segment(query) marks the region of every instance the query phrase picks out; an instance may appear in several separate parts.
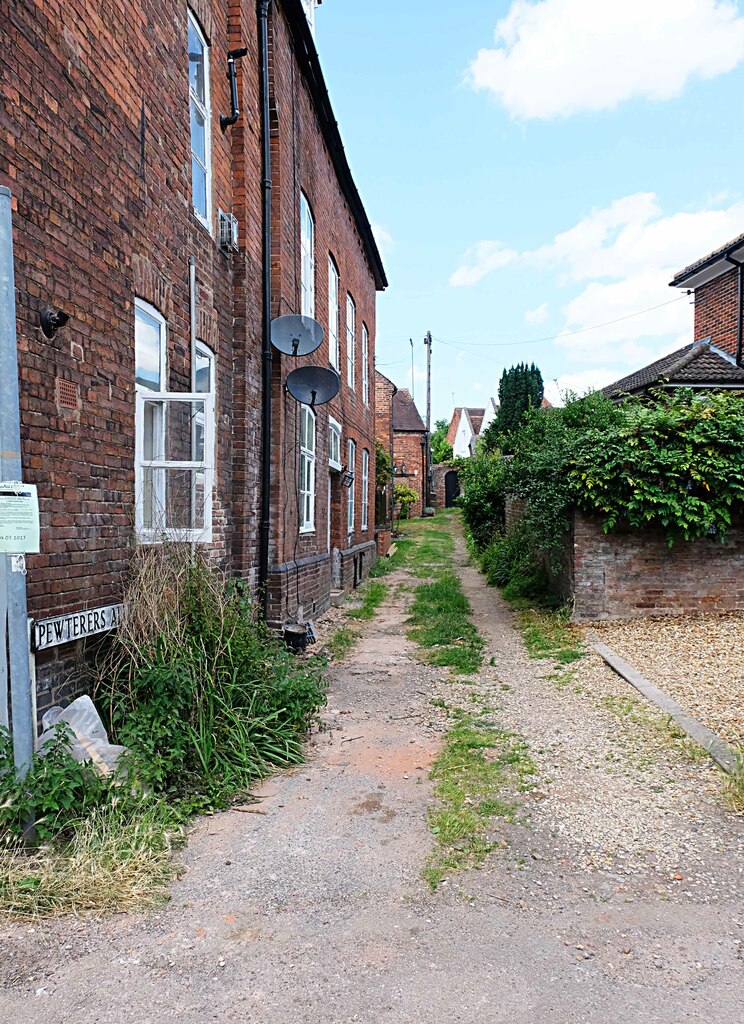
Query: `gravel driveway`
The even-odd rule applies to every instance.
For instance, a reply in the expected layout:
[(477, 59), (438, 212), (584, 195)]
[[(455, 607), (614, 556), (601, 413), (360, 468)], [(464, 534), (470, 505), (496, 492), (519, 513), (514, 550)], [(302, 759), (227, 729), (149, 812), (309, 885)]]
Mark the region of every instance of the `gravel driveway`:
[[(403, 626), (413, 580), (403, 569), (391, 575), (389, 597), (348, 661), (334, 668), (325, 731), (315, 735), (307, 766), (265, 784), (257, 813), (229, 812), (201, 820), (185, 855), (187, 873), (175, 886), (171, 905), (158, 915), (0, 927), (1, 1024), (142, 1024), (159, 1021), (277, 1024), (450, 1024), (460, 1022), (677, 1024), (696, 1021), (737, 1024), (744, 1018), (743, 849), (740, 822), (722, 811), (717, 795), (717, 777), (707, 765), (656, 743), (654, 729), (622, 729), (610, 704), (619, 684), (592, 665), (597, 681), (558, 687), (547, 664), (528, 660), (508, 609), (465, 560), (461, 544), (458, 569), (487, 642), (486, 667), (477, 679), (451, 683), (446, 671), (421, 664)], [(420, 873), (431, 844), (426, 815), (433, 798), (427, 772), (447, 724), (432, 699), (468, 706), (476, 687), (502, 725), (524, 736), (539, 770), (537, 789), (525, 799), (519, 825), (493, 820), (494, 833), (505, 844), (481, 870), (454, 876), (435, 894), (426, 889)]]

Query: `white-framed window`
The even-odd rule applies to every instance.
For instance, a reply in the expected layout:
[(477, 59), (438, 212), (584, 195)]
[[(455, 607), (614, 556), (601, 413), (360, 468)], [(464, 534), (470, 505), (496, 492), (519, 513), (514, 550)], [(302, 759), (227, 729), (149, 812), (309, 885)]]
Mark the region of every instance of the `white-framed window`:
[(352, 476), (351, 484), (348, 488), (347, 509), (347, 529), (349, 534), (354, 533), (355, 513), (355, 465), (356, 445), (353, 440), (349, 440), (348, 445), (348, 455), (347, 470)]
[(214, 394), (192, 392), (178, 393), (166, 391), (166, 364), (167, 332), (165, 320), (152, 306), (138, 299), (135, 303), (135, 524), (138, 539), (144, 543), (155, 543), (167, 540), (210, 542), (212, 533), (212, 495), (214, 476)]
[(209, 83), (209, 48), (201, 29), (191, 11), (188, 11), (188, 42), (192, 177), (192, 204), (197, 218), (211, 231), (211, 125)]
[(341, 453), (341, 437), (342, 431), (341, 424), (332, 417), (329, 416), (328, 432), (329, 460), (329, 465), (331, 469), (342, 470)]
[(309, 406), (303, 405), (300, 408), (300, 515), (299, 526), (300, 532), (313, 532), (315, 527), (315, 460), (316, 438), (316, 415)]
[(362, 383), (363, 401), (365, 405), (369, 405), (369, 336), (367, 326), (363, 322), (362, 327)]
[(368, 528), (369, 512), (369, 451), (364, 449), (362, 455), (362, 470), (361, 493), (361, 530), (366, 532)]
[(329, 255), (328, 270), (328, 298), (329, 332), (329, 359), (331, 366), (338, 371), (339, 367), (339, 273), (333, 257)]
[(355, 334), (356, 306), (351, 294), (347, 293), (346, 320), (347, 365), (347, 382), (349, 387), (354, 389), (356, 359), (355, 346)]
[(305, 194), (301, 192), (300, 197), (301, 265), (301, 315), (315, 318), (315, 261), (314, 256), (315, 226), (310, 206)]
[[(196, 357), (194, 371), (193, 389), (195, 393), (215, 395), (216, 386), (215, 379), (215, 356), (211, 349), (202, 342), (197, 340), (196, 347)], [(203, 416), (197, 416), (194, 420), (194, 428), (193, 449), (195, 457), (203, 458), (204, 448), (204, 437), (205, 427)]]

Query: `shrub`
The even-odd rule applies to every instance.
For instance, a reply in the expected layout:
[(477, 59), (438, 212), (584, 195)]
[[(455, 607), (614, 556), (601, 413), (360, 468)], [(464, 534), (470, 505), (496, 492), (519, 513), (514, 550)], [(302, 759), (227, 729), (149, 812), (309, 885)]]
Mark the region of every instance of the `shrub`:
[(394, 488), (394, 497), (395, 503), (400, 505), (400, 518), (408, 518), (410, 508), (419, 498), (418, 492), (409, 485), (404, 483), (395, 483)]
[(488, 454), (477, 454), (471, 458), (458, 461), (458, 471), (462, 493), (458, 500), (466, 527), (471, 536), (477, 552), (483, 551), (490, 543), (496, 534), (503, 531), (508, 468), (507, 464), (498, 453)]

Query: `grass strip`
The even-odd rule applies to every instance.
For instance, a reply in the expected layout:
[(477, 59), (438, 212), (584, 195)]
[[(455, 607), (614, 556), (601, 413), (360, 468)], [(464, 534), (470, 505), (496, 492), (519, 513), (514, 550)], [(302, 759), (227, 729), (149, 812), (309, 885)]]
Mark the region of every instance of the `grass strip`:
[(327, 646), (333, 660), (341, 660), (347, 656), (353, 648), (359, 638), (359, 633), (347, 627), (341, 627), (334, 632), (329, 638), (327, 642)]
[(584, 656), (578, 631), (567, 622), (566, 614), (563, 610), (550, 611), (531, 608), (519, 612), (518, 621), (529, 656), (536, 659), (551, 659), (557, 666), (567, 666), (580, 659)]
[(409, 632), (409, 637), (427, 650), (425, 659), (429, 664), (450, 667), (455, 674), (469, 674), (478, 670), (482, 663), (482, 651), (484, 641), (471, 620), (471, 610), (469, 602), (463, 593), (459, 579), (450, 569), (441, 571), (438, 578), (432, 582), (422, 584), (416, 589), (409, 620), (413, 628)]
[(346, 614), (348, 618), (359, 620), (369, 620), (373, 618), (378, 608), (387, 595), (388, 589), (387, 585), (372, 579), (366, 583), (362, 589), (362, 602), (360, 606), (349, 609)]
[(382, 558), (378, 558), (369, 573), (369, 578), (374, 579), (383, 577), (402, 567), (406, 560), (415, 542), (409, 538), (400, 538), (395, 541), (396, 549), (393, 554)]
[(429, 812), (429, 825), (437, 844), (423, 871), (424, 878), (433, 891), (451, 873), (480, 866), (494, 846), (488, 835), (494, 816), (514, 823), (518, 809), (512, 793), (532, 788), (528, 780), (536, 771), (525, 742), (521, 738), (461, 712), (455, 712), (459, 719), (446, 736), (444, 746), (433, 765), (430, 776), (436, 782), (435, 795), (442, 803)]

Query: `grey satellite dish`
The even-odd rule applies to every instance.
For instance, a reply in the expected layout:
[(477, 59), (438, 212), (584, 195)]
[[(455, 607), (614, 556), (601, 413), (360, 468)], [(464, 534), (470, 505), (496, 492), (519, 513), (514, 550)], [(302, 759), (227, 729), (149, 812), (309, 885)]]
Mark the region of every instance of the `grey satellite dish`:
[(270, 335), (272, 345), (282, 353), (293, 356), (302, 356), (311, 354), (318, 349), (322, 342), (324, 334), (323, 327), (314, 318), (298, 315), (285, 315), (275, 319), (271, 322)]
[(334, 370), (325, 367), (312, 365), (295, 369), (288, 374), (286, 381), (287, 391), (299, 402), (312, 407), (325, 404), (334, 398), (338, 394), (340, 387), (340, 377)]

